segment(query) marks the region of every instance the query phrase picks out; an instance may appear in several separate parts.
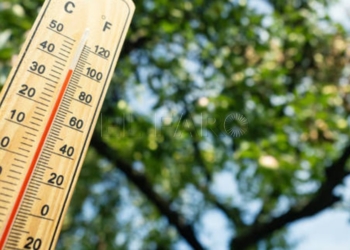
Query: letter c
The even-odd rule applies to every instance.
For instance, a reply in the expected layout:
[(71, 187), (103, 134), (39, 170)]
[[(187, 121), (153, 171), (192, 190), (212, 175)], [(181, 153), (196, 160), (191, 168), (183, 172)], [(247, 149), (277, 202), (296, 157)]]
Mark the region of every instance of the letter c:
[(65, 11), (68, 13), (73, 13), (73, 10), (68, 8), (71, 6), (73, 7), (71, 8), (75, 8), (75, 4), (72, 2), (70, 1), (66, 3), (65, 6)]

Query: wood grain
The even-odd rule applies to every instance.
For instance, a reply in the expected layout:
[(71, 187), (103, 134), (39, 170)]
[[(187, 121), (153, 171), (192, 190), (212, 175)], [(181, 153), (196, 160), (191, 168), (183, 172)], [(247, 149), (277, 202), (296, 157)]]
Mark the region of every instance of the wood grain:
[[(93, 1), (77, 0), (73, 1), (47, 0), (44, 5), (22, 49), (17, 63), (12, 70), (0, 96), (0, 249), (54, 249), (58, 238), (60, 229), (77, 181), (86, 152), (124, 41), (134, 10), (134, 4), (129, 0), (98, 0)], [(89, 37), (83, 38), (87, 32)], [(74, 58), (79, 59), (73, 64)]]

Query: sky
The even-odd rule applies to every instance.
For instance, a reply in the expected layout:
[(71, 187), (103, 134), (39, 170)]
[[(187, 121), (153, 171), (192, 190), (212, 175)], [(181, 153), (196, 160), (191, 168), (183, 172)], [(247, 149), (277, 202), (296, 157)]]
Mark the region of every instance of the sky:
[[(300, 220), (288, 226), (290, 240), (297, 243), (295, 250), (350, 250), (350, 210), (343, 207), (328, 209), (312, 217)], [(222, 230), (229, 227), (223, 215), (216, 211), (209, 211), (202, 221), (205, 226), (204, 234), (202, 232), (200, 239), (209, 249), (222, 250), (228, 249), (227, 244), (231, 236), (230, 230)], [(344, 25), (350, 33), (350, 0), (340, 0), (338, 4), (329, 9), (330, 16), (336, 21)], [(231, 190), (235, 189), (234, 184), (229, 180), (228, 176), (224, 175), (218, 178), (216, 189), (219, 191), (224, 189)], [(252, 0), (248, 2), (261, 11), (265, 12), (269, 12), (269, 7), (260, 0)], [(350, 178), (346, 178), (345, 184), (340, 191), (347, 199), (350, 203)], [(225, 187), (221, 187), (219, 183), (224, 184)], [(234, 185), (228, 189), (227, 185)]]
[[(350, 250), (350, 212), (343, 208), (339, 207), (326, 210), (313, 217), (304, 219), (292, 224), (288, 227), (290, 239), (298, 242), (297, 246), (295, 250)], [(209, 210), (200, 223), (204, 225), (204, 232), (200, 234), (200, 239), (209, 249), (222, 250), (227, 249), (227, 243), (231, 237), (228, 223), (224, 216), (219, 212), (214, 210)], [(329, 10), (331, 17), (335, 20), (343, 24), (350, 32), (350, 0), (341, 0), (338, 4)], [(234, 184), (227, 174), (217, 176), (217, 183), (215, 187), (219, 193), (229, 189), (231, 194), (236, 188)], [(258, 8), (262, 11), (269, 11), (269, 7), (263, 4), (261, 0), (253, 0), (249, 3), (254, 3), (254, 7)], [(345, 185), (341, 191), (347, 198), (350, 202), (350, 178), (348, 178)], [(188, 249), (185, 243), (180, 243), (177, 249)], [(141, 107), (147, 111), (150, 107)], [(145, 103), (145, 102), (138, 100), (139, 103)], [(140, 111), (140, 105), (137, 109)]]
[[(312, 217), (300, 220), (288, 226), (289, 232), (289, 239), (297, 243), (295, 250), (350, 250), (350, 211), (340, 207), (328, 209)], [(224, 215), (217, 211), (213, 210), (209, 210), (200, 222), (203, 231), (200, 235), (200, 241), (209, 249), (222, 250), (226, 250), (232, 233), (227, 222)], [(330, 15), (334, 20), (343, 24), (350, 33), (350, 0), (339, 0), (338, 4), (328, 10)], [(216, 177), (215, 192), (222, 193), (229, 189), (231, 194), (236, 188), (234, 183), (226, 173)], [(270, 11), (270, 7), (261, 0), (248, 0), (248, 4), (260, 11), (267, 13)], [(341, 193), (347, 197), (348, 202), (350, 202), (350, 178), (345, 181), (346, 185), (342, 187)], [(189, 249), (188, 244), (181, 242), (177, 245), (176, 249), (181, 250)], [(135, 104), (139, 112), (148, 111), (150, 107), (144, 107), (140, 110), (139, 105)], [(140, 98), (148, 97), (144, 93), (144, 89), (142, 88)], [(139, 99), (136, 103), (145, 103)]]
[[(296, 250), (350, 250), (350, 212), (343, 208), (336, 208), (334, 209), (329, 209), (313, 217), (296, 222), (289, 227), (291, 236), (291, 238), (299, 241)], [(350, 0), (341, 0), (337, 5), (330, 9), (330, 15), (335, 21), (342, 23), (350, 31)], [(350, 177), (345, 180), (346, 185), (342, 189), (341, 193), (343, 193), (349, 201), (350, 185)]]

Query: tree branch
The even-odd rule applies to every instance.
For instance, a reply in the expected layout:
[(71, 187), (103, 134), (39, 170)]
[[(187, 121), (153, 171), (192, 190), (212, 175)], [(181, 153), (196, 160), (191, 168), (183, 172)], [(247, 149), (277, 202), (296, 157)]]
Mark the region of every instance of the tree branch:
[(342, 182), (345, 177), (349, 174), (345, 167), (346, 163), (350, 156), (350, 145), (348, 145), (343, 152), (339, 159), (334, 162), (330, 167), (326, 168), (325, 173), (326, 180), (323, 183), (315, 195), (305, 204), (299, 204), (291, 208), (288, 212), (265, 223), (257, 223), (246, 229), (243, 233), (232, 239), (231, 244), (231, 249), (239, 250), (240, 249), (245, 249), (249, 246), (252, 245), (277, 230), (280, 229), (290, 223), (300, 219), (314, 215), (323, 210), (331, 206), (340, 200), (340, 197), (335, 196), (333, 193), (335, 187)]
[(155, 205), (162, 215), (164, 215), (168, 220), (170, 224), (176, 227), (179, 233), (188, 243), (193, 249), (200, 250), (204, 249), (196, 237), (193, 227), (189, 223), (188, 225), (182, 215), (177, 212), (172, 210), (170, 202), (166, 200), (159, 194), (154, 190), (152, 185), (149, 181), (146, 176), (138, 172), (134, 171), (130, 164), (125, 162), (118, 156), (116, 152), (112, 149), (102, 140), (100, 136), (95, 133), (92, 139), (91, 144), (99, 154), (115, 164), (115, 166), (125, 174), (130, 182), (131, 182)]
[(190, 130), (192, 142), (192, 144), (194, 151), (194, 156), (198, 163), (202, 168), (204, 172), (206, 179), (206, 184), (193, 183), (199, 191), (201, 191), (206, 198), (210, 202), (218, 209), (226, 215), (229, 220), (233, 223), (239, 228), (246, 227), (241, 217), (241, 211), (237, 208), (233, 207), (229, 207), (225, 204), (218, 200), (218, 198), (209, 190), (208, 186), (211, 181), (212, 183), (212, 177), (213, 179), (212, 173), (207, 169), (209, 169), (202, 155), (199, 145), (199, 141), (198, 137), (197, 132), (194, 128), (196, 126), (192, 118), (191, 113), (188, 107), (190, 105), (184, 100), (182, 100), (184, 107), (184, 114), (182, 118), (186, 119), (190, 117), (190, 121), (192, 124), (192, 129)]

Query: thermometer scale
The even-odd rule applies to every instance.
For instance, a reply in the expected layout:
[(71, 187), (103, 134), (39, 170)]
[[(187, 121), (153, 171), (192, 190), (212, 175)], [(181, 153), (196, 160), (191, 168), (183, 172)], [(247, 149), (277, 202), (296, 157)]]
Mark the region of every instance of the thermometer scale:
[(82, 164), (110, 82), (134, 11), (134, 5), (131, 0), (46, 0), (24, 45), (18, 58), (18, 62), (13, 68), (0, 95), (0, 249), (54, 249)]

